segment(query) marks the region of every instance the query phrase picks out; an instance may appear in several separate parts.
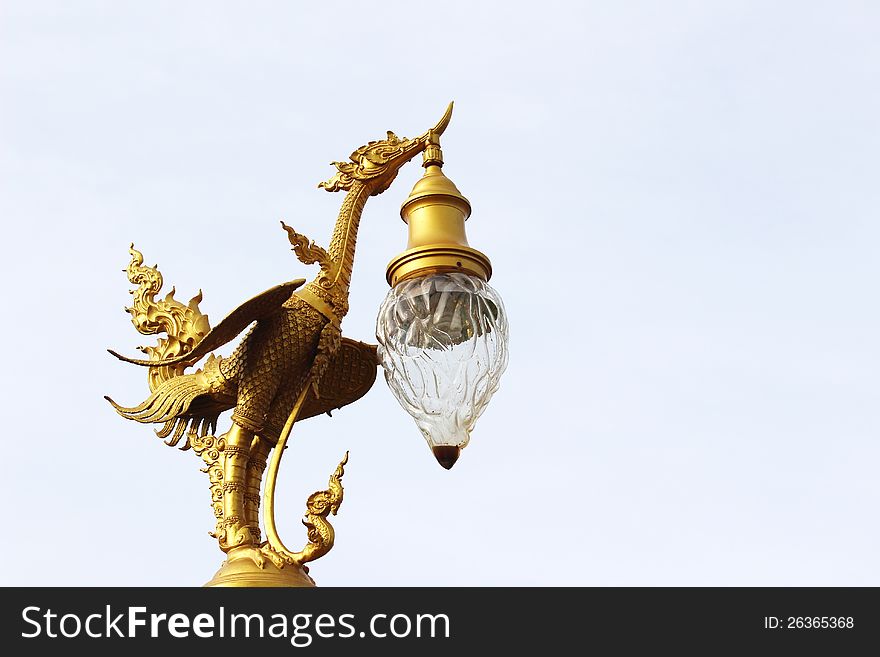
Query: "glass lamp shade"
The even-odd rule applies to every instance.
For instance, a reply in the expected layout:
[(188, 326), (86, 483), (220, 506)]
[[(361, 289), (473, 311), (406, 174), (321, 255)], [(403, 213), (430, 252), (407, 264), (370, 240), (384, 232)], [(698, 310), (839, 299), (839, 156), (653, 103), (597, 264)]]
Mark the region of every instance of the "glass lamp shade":
[(400, 404), (414, 419), (441, 466), (450, 469), (468, 442), (471, 430), (497, 389), (508, 360), (508, 323), (501, 298), (495, 290), (480, 278), (462, 273), (455, 272), (434, 274), (405, 280), (392, 287), (380, 308), (377, 323), (378, 350), (387, 383)]

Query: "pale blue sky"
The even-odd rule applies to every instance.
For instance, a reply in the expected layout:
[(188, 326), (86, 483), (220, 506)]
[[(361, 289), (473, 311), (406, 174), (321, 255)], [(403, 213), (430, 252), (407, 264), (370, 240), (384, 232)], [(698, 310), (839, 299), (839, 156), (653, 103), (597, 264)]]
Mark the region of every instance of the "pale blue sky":
[[(328, 3), (14, 2), (0, 2), (0, 216), (3, 220), (5, 460), (8, 537), (2, 544), (3, 585), (197, 585), (209, 579), (219, 564), (206, 481), (195, 456), (165, 448), (148, 427), (122, 421), (101, 396), (135, 404), (147, 393), (144, 372), (107, 356), (107, 346), (129, 353), (148, 339), (135, 333), (126, 316), (128, 243), (133, 240), (185, 299), (203, 288), (203, 307), (215, 322), (241, 301), (278, 282), (315, 273), (295, 261), (278, 219), (326, 245), (341, 198), (314, 187), (333, 173), (328, 164), (389, 129), (410, 137), (432, 125), (452, 98), (457, 111), (443, 140), (448, 174), (473, 204), (469, 241), (489, 255), (511, 320), (509, 371), (454, 470), (442, 470), (381, 379), (359, 404), (300, 424), (284, 462), (278, 502), (284, 541), (297, 546), (306, 539), (299, 522), (306, 496), (322, 486), (345, 449), (351, 450), (335, 550), (311, 569), (321, 585), (879, 585), (878, 308), (880, 176), (880, 10), (870, 2)], [(363, 218), (346, 335), (372, 341), (387, 261), (404, 247), (406, 235), (397, 210), (420, 172), (411, 164), (387, 193), (370, 201)]]

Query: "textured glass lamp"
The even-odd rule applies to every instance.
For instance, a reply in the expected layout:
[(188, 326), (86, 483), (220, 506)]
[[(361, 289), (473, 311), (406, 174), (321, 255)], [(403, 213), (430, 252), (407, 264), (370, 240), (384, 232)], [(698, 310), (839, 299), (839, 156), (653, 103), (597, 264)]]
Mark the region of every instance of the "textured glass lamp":
[(442, 172), (443, 158), (436, 135), (431, 134), (423, 156), (425, 171), (400, 210), (410, 230), (407, 250), (392, 260), (387, 269), (387, 280), (392, 287), (379, 310), (377, 325), (379, 353), (389, 387), (404, 409), (413, 417), (441, 466), (450, 469), (467, 443), (475, 423), (499, 385), (508, 357), (508, 323), (500, 296), (487, 282), (491, 275), (491, 263), (484, 254), (468, 246), (464, 224), (470, 213), (470, 203)]

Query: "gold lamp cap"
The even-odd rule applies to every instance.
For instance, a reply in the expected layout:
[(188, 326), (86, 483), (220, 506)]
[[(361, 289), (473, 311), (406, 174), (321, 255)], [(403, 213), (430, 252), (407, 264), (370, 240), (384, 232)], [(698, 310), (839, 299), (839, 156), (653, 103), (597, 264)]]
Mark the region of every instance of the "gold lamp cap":
[(401, 206), (401, 218), (409, 225), (409, 238), (407, 249), (390, 262), (386, 271), (386, 278), (391, 287), (406, 279), (443, 272), (461, 272), (476, 276), (486, 281), (491, 277), (491, 263), (483, 253), (469, 246), (465, 232), (465, 221), (471, 214), (471, 205), (455, 185), (442, 171), (443, 158), (436, 133), (429, 131), (426, 148), (423, 153), (424, 174), (415, 184), (409, 196)]
[(405, 222), (409, 223), (409, 218), (413, 210), (431, 205), (450, 205), (459, 209), (463, 214), (464, 221), (470, 216), (471, 208), (469, 201), (461, 193), (453, 182), (442, 171), (443, 157), (438, 138), (432, 130), (428, 132), (428, 144), (423, 153), (423, 166), (426, 170), (423, 176), (415, 184), (409, 196), (401, 206), (401, 216)]

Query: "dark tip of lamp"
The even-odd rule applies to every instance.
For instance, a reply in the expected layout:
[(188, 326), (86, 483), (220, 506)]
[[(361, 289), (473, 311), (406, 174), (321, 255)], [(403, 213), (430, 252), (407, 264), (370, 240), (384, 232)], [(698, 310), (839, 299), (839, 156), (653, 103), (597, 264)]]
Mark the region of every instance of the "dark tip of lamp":
[(433, 454), (440, 465), (447, 470), (451, 469), (458, 459), (460, 455), (460, 447), (456, 446), (442, 445), (432, 447)]

